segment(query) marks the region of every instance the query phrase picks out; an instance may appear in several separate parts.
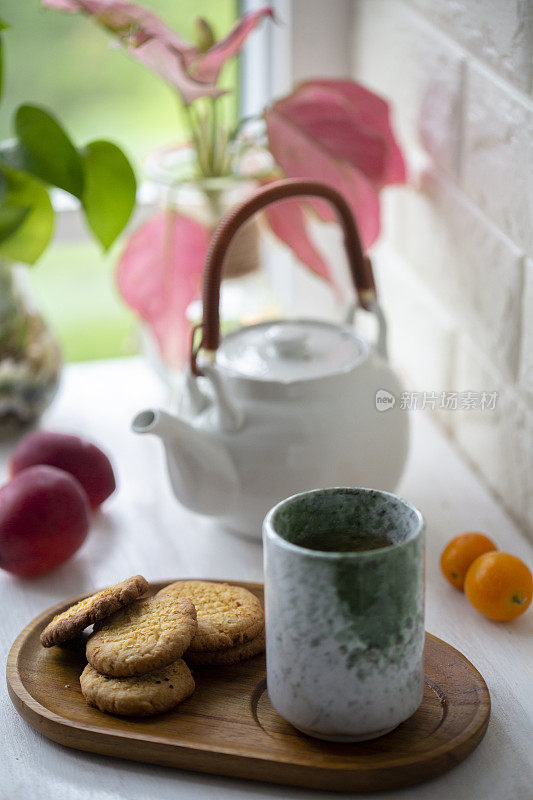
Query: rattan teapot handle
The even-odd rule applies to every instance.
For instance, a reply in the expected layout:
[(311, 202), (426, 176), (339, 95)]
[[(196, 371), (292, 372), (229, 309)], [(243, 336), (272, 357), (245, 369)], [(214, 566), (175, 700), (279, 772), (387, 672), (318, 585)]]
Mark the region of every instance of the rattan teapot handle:
[(259, 189), (253, 196), (234, 208), (221, 220), (212, 237), (204, 268), (203, 295), (203, 320), (200, 326), (202, 333), (199, 345), (195, 348), (193, 335), (191, 345), (191, 367), (193, 374), (200, 375), (201, 371), (197, 364), (197, 356), (200, 349), (214, 354), (218, 348), (220, 340), (220, 318), (219, 314), (220, 292), (224, 260), (234, 236), (241, 227), (252, 216), (272, 203), (296, 197), (312, 196), (327, 200), (334, 206), (344, 233), (344, 243), (351, 275), (360, 305), (364, 308), (369, 308), (376, 298), (376, 292), (371, 263), (363, 251), (355, 219), (349, 206), (343, 197), (336, 189), (317, 181), (302, 179), (283, 179)]

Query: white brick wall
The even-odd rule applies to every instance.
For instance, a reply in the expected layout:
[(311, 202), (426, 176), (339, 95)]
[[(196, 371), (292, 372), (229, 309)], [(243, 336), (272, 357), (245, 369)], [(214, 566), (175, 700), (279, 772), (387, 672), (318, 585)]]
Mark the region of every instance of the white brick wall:
[(499, 74), (524, 91), (531, 91), (533, 79), (533, 61), (531, 56), (533, 43), (533, 8), (530, 0), (408, 0), (408, 3), (422, 12), (439, 30), (443, 30), (453, 39), (462, 45), (471, 53), (494, 68)]
[(358, 80), (385, 97), (391, 97), (390, 89), (393, 84), (396, 129), (403, 147), (415, 151), (424, 147), (441, 168), (456, 172), (458, 165), (458, 156), (462, 60), (462, 53), (423, 20), (395, 0), (354, 0), (355, 15), (354, 24), (353, 69)]
[(530, 409), (501, 377), (493, 367), (467, 339), (462, 337), (459, 343), (456, 367), (456, 385), (459, 390), (484, 391), (497, 391), (499, 396), (495, 411), (463, 411), (453, 416), (454, 433), (460, 447), (485, 477), (496, 493), (517, 519), (527, 522), (533, 509), (531, 483), (533, 472), (533, 416)]
[(525, 269), (522, 316), (522, 332), (520, 362), (520, 387), (533, 398), (533, 325), (531, 321), (533, 318), (533, 260), (527, 260)]
[(411, 187), (388, 189), (384, 210), (384, 234), (375, 256), (382, 297), (390, 322), (392, 352), (412, 390), (498, 391), (496, 411), (442, 411), (437, 415), (463, 451), (532, 537), (533, 531), (533, 0), (353, 0), (352, 37), (352, 76), (392, 101), (397, 130), (411, 167)]
[[(384, 244), (375, 249), (373, 256), (374, 271), (388, 325), (388, 341), (390, 357), (404, 379), (404, 390), (411, 392), (441, 392), (449, 390), (452, 385), (454, 373), (455, 324), (453, 318), (426, 287), (418, 279), (408, 262), (403, 262)], [(450, 430), (450, 421), (444, 413), (439, 417), (444, 426)]]
[[(509, 236), (528, 252), (533, 253), (533, 156), (531, 149), (533, 142), (533, 104), (530, 97), (521, 97), (502, 82), (496, 81), (493, 75), (482, 67), (470, 64), (467, 68), (464, 113), (464, 133), (461, 183), (465, 191), (480, 208)], [(533, 62), (533, 44), (530, 56)]]
[(396, 201), (398, 221), (395, 245), (397, 251), (412, 265), (422, 282), (438, 294), (439, 301), (449, 309), (456, 319), (458, 328), (467, 332), (509, 380), (516, 379), (519, 355), (522, 278), (522, 252), (505, 236), (447, 179), (434, 174), (428, 174), (422, 181), (419, 191), (403, 191)]

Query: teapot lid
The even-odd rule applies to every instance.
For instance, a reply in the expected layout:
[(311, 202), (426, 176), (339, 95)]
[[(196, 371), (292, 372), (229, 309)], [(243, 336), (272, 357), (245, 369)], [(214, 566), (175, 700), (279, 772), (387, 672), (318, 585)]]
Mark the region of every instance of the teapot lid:
[(286, 384), (325, 377), (349, 371), (366, 357), (368, 346), (349, 326), (313, 320), (279, 320), (259, 324), (239, 329), (225, 336), (217, 352), (217, 364), (234, 375), (256, 380), (277, 382)]

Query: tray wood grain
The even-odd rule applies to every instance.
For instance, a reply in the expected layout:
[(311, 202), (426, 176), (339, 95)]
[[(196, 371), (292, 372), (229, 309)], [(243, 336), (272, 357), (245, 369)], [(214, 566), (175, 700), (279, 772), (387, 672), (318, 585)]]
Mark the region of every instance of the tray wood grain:
[[(67, 647), (44, 648), (39, 643), (39, 633), (53, 616), (84, 597), (86, 593), (50, 608), (30, 623), (20, 634), (10, 650), (7, 665), (8, 690), (15, 708), (28, 723), (45, 736), (70, 748), (138, 761), (227, 776), (320, 789), (352, 792), (391, 789), (418, 783), (450, 769), (467, 757), (481, 741), (489, 722), (490, 704), (488, 689), (480, 673), (459, 651), (430, 634), (426, 634), (424, 699), (420, 708), (411, 718), (385, 737), (364, 743), (340, 744), (319, 741), (301, 734), (275, 712), (268, 700), (264, 654), (239, 665), (224, 667), (194, 667), (195, 694), (171, 712), (151, 718), (124, 718), (108, 715), (86, 705), (80, 691), (79, 676), (85, 664), (85, 640), (82, 636)], [(263, 588), (261, 584), (233, 582), (246, 587), (263, 600)], [(170, 581), (152, 583), (155, 592)]]

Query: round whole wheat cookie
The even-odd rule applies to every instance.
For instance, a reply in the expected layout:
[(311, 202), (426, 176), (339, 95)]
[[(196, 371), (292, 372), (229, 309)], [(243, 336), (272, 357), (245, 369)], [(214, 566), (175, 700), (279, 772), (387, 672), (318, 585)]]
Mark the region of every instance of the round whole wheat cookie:
[(198, 621), (198, 630), (190, 646), (190, 652), (211, 651), (225, 649), (251, 641), (264, 629), (264, 616), (261, 604), (257, 597), (245, 588), (222, 583), (198, 580), (184, 580), (172, 583), (158, 592), (157, 597), (189, 598), (196, 606)]
[(88, 626), (106, 618), (121, 608), (146, 595), (149, 590), (149, 585), (142, 575), (136, 575), (120, 582), (86, 598), (72, 606), (60, 614), (55, 616), (52, 620), (42, 631), (40, 637), (41, 644), (45, 647), (50, 647), (67, 641), (82, 631)]
[(180, 658), (190, 644), (197, 630), (196, 610), (190, 599), (171, 596), (140, 600), (118, 611), (100, 625), (98, 629), (87, 641), (86, 652), (88, 663), (102, 674), (114, 677), (142, 675), (164, 667)]
[(193, 693), (195, 684), (190, 670), (182, 659), (178, 659), (170, 665), (145, 675), (133, 677), (111, 678), (100, 674), (88, 663), (80, 677), (81, 692), (88, 704), (108, 713), (130, 716), (148, 716), (168, 711)]
[(250, 641), (242, 644), (238, 644), (230, 648), (213, 651), (197, 651), (195, 652), (190, 649), (183, 655), (187, 662), (193, 665), (233, 665), (247, 660), (265, 651), (265, 634), (263, 630), (260, 634)]

